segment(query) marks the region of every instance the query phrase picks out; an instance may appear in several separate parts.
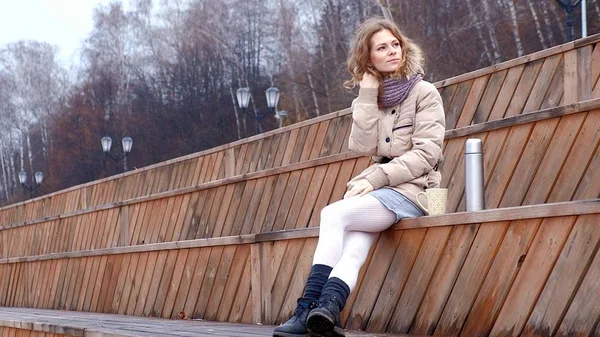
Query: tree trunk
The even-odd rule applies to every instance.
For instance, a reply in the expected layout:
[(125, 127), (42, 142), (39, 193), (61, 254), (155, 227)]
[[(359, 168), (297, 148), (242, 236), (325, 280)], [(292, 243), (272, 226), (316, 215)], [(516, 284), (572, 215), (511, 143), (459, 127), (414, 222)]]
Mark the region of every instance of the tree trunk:
[(323, 74), (325, 77), (324, 81), (326, 98), (327, 98), (327, 102), (328, 112), (332, 112), (331, 102), (331, 98), (329, 84), (329, 79), (330, 77), (328, 75), (327, 68), (325, 65), (325, 58), (323, 48), (321, 43), (319, 43), (319, 47), (321, 56), (321, 63)]
[(0, 145), (0, 166), (2, 166), (2, 171), (3, 179), (4, 189), (6, 200), (10, 199), (9, 198), (9, 186), (7, 178), (7, 174), (6, 163), (4, 155), (4, 147)]
[(39, 121), (41, 132), (41, 138), (42, 151), (43, 155), (46, 160), (48, 159), (48, 146), (49, 140), (47, 128), (46, 123), (43, 121)]
[(356, 2), (358, 8), (358, 12), (359, 22), (363, 22), (365, 19), (365, 15), (364, 11), (363, 0), (358, 0), (354, 1)]
[[(596, 17), (596, 18), (600, 17), (600, 2), (598, 1), (593, 1), (594, 7), (597, 14), (596, 15), (591, 17)], [(590, 20), (587, 20), (589, 25)], [(590, 12), (590, 10), (587, 11)], [(589, 15), (588, 16), (589, 18)]]
[(385, 0), (379, 0), (378, 3), (384, 17), (384, 18), (393, 22), (394, 21), (390, 11), (389, 6)]
[[(332, 46), (337, 46), (339, 41), (335, 33), (335, 28), (330, 26), (327, 22), (323, 26), (328, 33), (329, 41), (329, 45)], [(333, 56), (333, 59), (336, 63), (338, 59), (337, 54), (337, 47), (336, 49), (335, 47), (330, 49), (331, 52)], [(332, 10), (335, 6), (334, 5), (331, 1), (329, 1), (329, 5)], [(332, 20), (332, 17), (328, 19)]]
[(32, 149), (31, 145), (30, 136), (29, 132), (26, 132), (26, 141), (27, 147), (28, 159), (30, 167), (31, 178), (33, 179), (34, 171), (33, 162)]
[[(299, 99), (299, 92), (293, 60), (292, 41), (291, 42), (292, 35), (288, 36), (282, 36), (283, 40), (281, 42), (285, 62), (287, 65), (289, 79), (292, 85), (292, 89), (295, 112), (299, 114), (301, 110)], [(294, 19), (290, 11), (284, 5), (283, 1), (280, 1), (280, 17), (284, 26), (282, 28), (284, 33), (292, 34), (294, 30), (293, 25)], [(308, 112), (304, 111), (305, 118), (309, 119)]]
[(510, 12), (514, 37), (517, 50), (517, 54), (519, 57), (524, 55), (524, 49), (520, 38), (518, 22), (517, 15), (513, 0), (507, 0), (507, 2)]
[[(13, 170), (11, 171), (13, 172), (9, 172), (9, 177), (11, 178), (12, 182), (12, 186), (15, 188), (19, 186), (17, 175), (16, 166), (15, 168), (16, 163), (14, 162), (14, 158), (11, 154), (10, 158), (10, 162), (9, 171)], [(21, 150), (21, 161), (23, 164), (22, 150), (22, 146), (20, 146)]]
[(235, 95), (233, 90), (232, 83), (230, 83), (229, 88), (230, 94), (232, 101), (236, 123), (237, 131), (237, 139), (240, 140), (241, 138), (240, 122), (239, 117), (238, 111), (236, 103)]
[[(329, 81), (330, 77), (328, 71), (328, 69), (325, 64), (325, 54), (323, 50), (323, 45), (321, 41), (316, 44), (318, 44), (320, 56), (320, 62), (323, 79), (323, 81), (325, 88), (325, 93), (327, 101), (327, 106), (328, 112), (332, 112), (331, 105), (331, 99), (329, 85)], [(311, 13), (311, 17), (313, 21), (314, 26), (317, 27), (318, 25), (318, 21), (315, 14), (313, 6), (313, 10)], [(362, 4), (361, 0), (357, 1)], [(363, 5), (358, 5), (361, 6)]]
[(558, 26), (562, 36), (563, 40), (558, 43), (562, 43), (566, 42), (567, 38), (566, 29), (566, 25), (565, 21), (561, 18), (561, 16), (564, 12), (564, 10), (555, 3), (552, 7), (551, 5), (552, 16), (556, 21), (556, 26)]
[(22, 171), (24, 168), (24, 147), (21, 141), (19, 142), (20, 156), (20, 165)]
[(546, 30), (548, 33), (548, 37), (550, 45), (552, 46), (556, 45), (556, 41), (554, 37), (552, 26), (551, 21), (550, 23), (547, 5), (548, 1), (542, 1), (542, 14), (546, 28)]
[[(493, 26), (494, 25), (490, 25), (488, 30), (487, 28), (487, 30), (490, 38), (491, 45), (492, 43), (492, 48), (494, 55), (494, 63), (496, 63), (500, 62), (501, 58), (501, 56), (499, 52), (499, 46), (495, 33)], [(489, 23), (491, 23), (490, 10), (489, 6), (487, 1), (482, 1), (484, 12), (485, 21)]]
[[(232, 104), (236, 121), (237, 133), (238, 140), (242, 139), (241, 138), (240, 122), (239, 117), (236, 101), (235, 94), (233, 90), (233, 78), (234, 77), (232, 76), (229, 83), (229, 90), (232, 101)], [(223, 57), (222, 51), (219, 55), (222, 63), (223, 69), (226, 69), (225, 61)], [(233, 75), (233, 71), (232, 70), (232, 75)]]
[(543, 49), (547, 49), (548, 47), (544, 37), (538, 17), (536, 12), (531, 1), (526, 1), (530, 10), (536, 27), (536, 31), (539, 39), (541, 43)]
[[(487, 44), (483, 37), (482, 32), (484, 28), (479, 19), (475, 14), (472, 7), (471, 0), (466, 0), (466, 3), (470, 14), (476, 22), (475, 29), (477, 32), (481, 47), (482, 45), (484, 49), (484, 51), (483, 55), (485, 55), (487, 59), (487, 61), (486, 65), (489, 65), (493, 60)], [(481, 59), (480, 59), (478, 64), (482, 64)]]
[(315, 106), (316, 115), (319, 116), (320, 116), (320, 112), (318, 102), (316, 93), (315, 89), (310, 72), (307, 69), (307, 75), (308, 79), (312, 94), (312, 96)]

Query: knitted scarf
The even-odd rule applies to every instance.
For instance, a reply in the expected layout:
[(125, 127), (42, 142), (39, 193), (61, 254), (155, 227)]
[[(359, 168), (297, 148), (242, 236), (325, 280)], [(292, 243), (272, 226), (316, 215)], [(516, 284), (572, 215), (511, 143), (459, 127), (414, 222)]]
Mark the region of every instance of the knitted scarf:
[(404, 78), (396, 79), (398, 78), (388, 78), (384, 80), (383, 85), (382, 92), (381, 96), (379, 100), (379, 105), (384, 108), (389, 108), (398, 105), (404, 101), (408, 96), (411, 90), (422, 78), (422, 74), (416, 74), (408, 79)]

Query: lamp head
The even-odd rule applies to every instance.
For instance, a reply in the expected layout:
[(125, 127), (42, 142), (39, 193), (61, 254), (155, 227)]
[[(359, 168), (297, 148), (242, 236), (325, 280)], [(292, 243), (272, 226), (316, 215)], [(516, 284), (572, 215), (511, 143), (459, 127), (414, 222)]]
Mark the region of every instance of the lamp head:
[(112, 146), (112, 140), (110, 137), (106, 136), (102, 138), (101, 141), (103, 152), (108, 153), (109, 153)]

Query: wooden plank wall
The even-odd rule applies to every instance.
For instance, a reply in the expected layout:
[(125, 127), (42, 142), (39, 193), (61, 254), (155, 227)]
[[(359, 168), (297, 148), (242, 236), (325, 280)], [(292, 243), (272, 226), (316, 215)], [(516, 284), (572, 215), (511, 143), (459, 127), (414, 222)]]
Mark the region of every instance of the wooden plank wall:
[(124, 314), (128, 315), (179, 318), (192, 317), (215, 321), (252, 322), (250, 245), (233, 245), (185, 249), (177, 249), (113, 255), (87, 256), (76, 258), (52, 259), (30, 262), (0, 264), (0, 306), (10, 306)]
[[(347, 151), (347, 141), (350, 125), (349, 111), (344, 110), (254, 137), (117, 176), (78, 186), (30, 201), (0, 208), (0, 224), (4, 224), (35, 220), (171, 190), (187, 187), (214, 180), (318, 158)], [(452, 129), (552, 107), (600, 97), (600, 48), (598, 42), (600, 35), (590, 37), (450, 79), (436, 83), (443, 97), (447, 116), (447, 128)]]
[[(84, 213), (65, 214), (60, 218), (0, 228), (0, 258), (27, 256), (125, 246), (277, 231), (318, 226), (320, 210), (326, 205), (342, 198), (348, 180), (370, 164), (369, 158), (342, 154), (204, 184), (199, 189), (173, 191), (150, 198), (139, 198), (116, 204), (108, 208)], [(600, 100), (594, 100), (582, 105), (557, 108), (450, 131), (445, 152), (447, 160), (443, 168), (443, 185), (450, 188), (448, 207), (449, 212), (465, 211), (463, 146), (466, 139), (472, 137), (484, 138), (485, 187), (487, 209), (595, 198), (600, 194), (600, 171), (595, 169), (600, 163)]]
[[(597, 253), (600, 236), (598, 213), (593, 215), (511, 221), (385, 232), (380, 238), (359, 278), (357, 289), (351, 296), (343, 316), (346, 328), (378, 332), (382, 331), (422, 335), (429, 334), (444, 336), (549, 336), (586, 336), (596, 330), (600, 312), (594, 304), (599, 301), (597, 276), (600, 271), (600, 257)], [(263, 244), (272, 246), (268, 260), (273, 260), (275, 267), (269, 273), (276, 275), (266, 287), (271, 287), (272, 300), (270, 311), (274, 322), (285, 321), (295, 306), (295, 299), (303, 293), (303, 281), (310, 270), (311, 254), (305, 252), (314, 249), (315, 239), (297, 239), (287, 243), (287, 249), (278, 247), (279, 242)], [(289, 267), (288, 261), (296, 261)]]
[[(359, 276), (357, 286), (348, 301), (343, 320), (346, 328), (378, 332), (467, 336), (508, 336), (587, 335), (598, 330), (600, 285), (597, 280), (600, 269), (600, 226), (600, 200), (499, 209), (473, 214), (467, 213), (447, 215), (443, 220), (454, 225), (441, 225), (434, 217), (406, 220), (380, 236)], [(214, 321), (279, 323), (292, 314), (297, 296), (301, 295), (317, 241), (315, 229), (304, 229), (299, 231), (242, 238), (196, 240), (195, 247), (179, 247), (174, 243), (154, 251), (148, 244), (145, 251), (125, 247), (97, 256), (90, 252), (80, 252), (64, 257), (49, 255), (17, 261), (0, 261), (0, 306), (47, 308), (173, 318), (190, 317)]]

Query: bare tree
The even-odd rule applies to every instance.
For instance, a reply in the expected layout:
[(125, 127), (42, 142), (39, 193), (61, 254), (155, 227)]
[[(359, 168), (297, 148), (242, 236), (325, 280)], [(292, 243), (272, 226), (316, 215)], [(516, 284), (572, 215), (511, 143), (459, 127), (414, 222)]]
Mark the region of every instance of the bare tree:
[(388, 0), (378, 0), (378, 4), (384, 17), (385, 18), (391, 21), (394, 21), (390, 10), (389, 7), (389, 3), (386, 1)]
[(486, 42), (483, 36), (484, 25), (483, 24), (484, 21), (478, 18), (476, 14), (473, 10), (473, 7), (470, 0), (465, 1), (469, 10), (469, 13), (472, 18), (472, 21), (477, 23), (477, 26), (475, 27), (480, 43), (483, 48), (483, 53), (481, 54), (485, 56), (488, 63), (492, 61), (492, 57), (490, 51)]
[[(543, 1), (541, 2), (542, 14), (541, 12), (543, 19), (544, 17), (544, 23), (546, 27), (550, 27), (551, 25), (548, 10), (548, 1)], [(555, 40), (554, 36), (553, 31), (552, 29), (546, 29), (545, 31), (547, 32), (550, 45), (554, 45), (555, 44)]]
[(507, 4), (509, 9), (511, 21), (512, 23), (512, 30), (517, 50), (517, 53), (519, 57), (524, 55), (524, 49), (520, 39), (518, 19), (517, 18), (517, 14), (513, 0), (506, 0), (506, 4)]
[(547, 47), (547, 44), (545, 40), (539, 20), (535, 9), (532, 2), (531, 1), (527, 1), (528, 6), (535, 24), (537, 34), (541, 44), (544, 49), (548, 48)]

